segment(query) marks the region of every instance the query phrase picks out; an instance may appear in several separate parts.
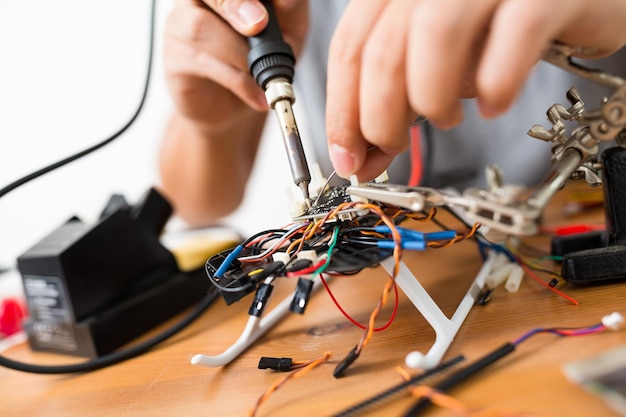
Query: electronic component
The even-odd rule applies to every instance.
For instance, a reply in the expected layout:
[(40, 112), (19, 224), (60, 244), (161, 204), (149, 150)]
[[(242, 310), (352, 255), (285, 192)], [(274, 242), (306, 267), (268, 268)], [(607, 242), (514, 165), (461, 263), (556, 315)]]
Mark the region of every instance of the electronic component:
[[(351, 195), (347, 192), (348, 186), (346, 185), (333, 187), (325, 193), (319, 195), (317, 199), (312, 203), (310, 208), (301, 216), (294, 217), (293, 221), (299, 221), (319, 219), (325, 216), (335, 208), (342, 204), (351, 202)], [(348, 208), (337, 213), (337, 220), (343, 220), (348, 221), (354, 219), (358, 214), (359, 210), (352, 208)]]
[[(210, 281), (226, 298), (239, 300), (258, 286), (257, 293), (251, 304), (248, 322), (239, 339), (223, 353), (217, 356), (195, 355), (191, 363), (209, 366), (221, 366), (233, 359), (287, 312), (304, 313), (310, 294), (321, 280), (326, 287), (326, 278), (321, 275), (354, 274), (365, 268), (382, 264), (392, 279), (386, 281), (381, 297), (367, 324), (361, 327), (366, 333), (355, 348), (337, 367), (334, 375), (339, 376), (357, 359), (375, 331), (387, 327), (372, 327), (390, 291), (397, 292), (395, 285), (404, 289), (416, 282), (415, 277), (410, 275), (401, 260), (401, 250), (424, 250), (429, 247), (442, 248), (472, 237), (480, 225), (472, 225), (465, 233), (459, 234), (453, 230), (425, 233), (398, 226), (406, 220), (429, 221), (435, 214), (434, 210), (428, 214), (411, 212), (397, 207), (378, 202), (363, 201), (348, 194), (344, 185), (327, 189), (313, 201), (309, 209), (310, 217), (303, 219), (284, 229), (272, 229), (252, 235), (238, 247), (216, 256), (206, 263)], [(471, 287), (452, 321), (429, 310), (429, 316), (438, 333), (445, 332), (445, 339), (450, 341), (460, 326), (459, 316), (467, 314), (477, 294)], [(285, 299), (262, 318), (270, 287), (265, 288), (282, 277), (299, 279), (292, 296)], [(433, 353), (423, 357), (422, 365), (427, 369), (436, 366), (448, 347), (444, 343), (433, 347)], [(411, 288), (407, 294), (418, 309), (428, 295), (416, 292)], [(280, 264), (280, 268), (267, 272), (272, 262)], [(475, 285), (482, 286), (483, 273), (477, 276)], [(261, 287), (258, 276), (265, 277)]]
[(598, 355), (575, 362), (567, 363), (563, 368), (564, 374), (572, 381), (578, 384), (584, 388), (589, 392), (605, 400), (607, 405), (622, 415), (626, 417), (626, 344), (610, 350), (609, 350)]

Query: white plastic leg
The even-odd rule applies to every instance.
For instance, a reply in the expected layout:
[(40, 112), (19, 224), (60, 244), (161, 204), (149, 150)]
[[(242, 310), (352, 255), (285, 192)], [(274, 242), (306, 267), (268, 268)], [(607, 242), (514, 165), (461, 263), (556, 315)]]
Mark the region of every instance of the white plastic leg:
[[(244, 329), (239, 338), (223, 353), (216, 356), (210, 356), (201, 354), (197, 354), (192, 357), (191, 363), (195, 365), (201, 365), (209, 367), (216, 367), (226, 365), (237, 357), (254, 343), (258, 339), (290, 312), (289, 307), (291, 302), (292, 296), (285, 298), (285, 299), (273, 309), (264, 318), (250, 316)], [(313, 292), (317, 290), (321, 285), (320, 281), (316, 279), (313, 286)]]
[[(439, 364), (475, 302), (484, 285), (485, 280), (495, 256), (494, 253), (490, 253), (453, 315), (450, 319), (445, 315), (402, 260), (398, 274), (395, 279), (397, 285), (407, 296), (435, 331), (436, 337), (435, 342), (426, 355), (416, 352), (410, 353), (407, 357), (406, 362), (409, 367), (427, 369), (433, 368)], [(387, 272), (391, 275), (394, 268), (394, 258), (389, 258), (381, 263)]]

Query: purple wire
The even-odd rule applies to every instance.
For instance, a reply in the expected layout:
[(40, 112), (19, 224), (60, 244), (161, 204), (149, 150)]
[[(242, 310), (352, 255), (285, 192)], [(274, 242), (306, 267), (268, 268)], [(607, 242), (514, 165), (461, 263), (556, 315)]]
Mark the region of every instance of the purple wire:
[(596, 333), (605, 329), (606, 327), (604, 324), (600, 323), (589, 327), (581, 328), (536, 328), (527, 332), (511, 343), (516, 346), (533, 336), (540, 333), (549, 333), (558, 335), (563, 336), (579, 336), (591, 334)]

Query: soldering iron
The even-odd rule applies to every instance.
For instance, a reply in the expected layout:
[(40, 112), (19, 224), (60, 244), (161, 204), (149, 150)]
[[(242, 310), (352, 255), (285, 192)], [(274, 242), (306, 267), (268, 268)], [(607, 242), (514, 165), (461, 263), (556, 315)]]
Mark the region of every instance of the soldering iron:
[(292, 107), (295, 101), (295, 96), (292, 83), (294, 74), (295, 58), (292, 48), (284, 41), (272, 4), (271, 0), (260, 1), (267, 9), (269, 18), (266, 28), (257, 35), (248, 38), (250, 49), (248, 56), (248, 64), (252, 75), (259, 86), (264, 90), (268, 104), (274, 111), (278, 121), (290, 166), (294, 183), (301, 189), (305, 202), (309, 203), (309, 186), (311, 177)]

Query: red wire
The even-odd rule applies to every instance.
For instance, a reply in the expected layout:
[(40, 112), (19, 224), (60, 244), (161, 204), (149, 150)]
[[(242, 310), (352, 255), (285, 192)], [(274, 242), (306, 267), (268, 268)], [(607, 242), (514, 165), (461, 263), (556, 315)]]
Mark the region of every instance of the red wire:
[(545, 287), (574, 304), (575, 305), (579, 305), (579, 302), (575, 299), (562, 292), (555, 288), (550, 286), (536, 275), (531, 268), (530, 268), (522, 262), (518, 260), (518, 263), (531, 278)]
[(411, 168), (410, 176), (408, 184), (410, 186), (417, 186), (421, 183), (423, 172), (420, 131), (419, 125), (415, 124), (410, 126), (409, 130), (410, 132), (410, 146)]
[[(364, 330), (366, 326), (358, 322), (349, 315), (341, 306), (330, 289), (322, 274), (320, 274), (320, 279), (328, 294), (333, 302), (342, 314), (352, 323), (356, 326)], [(386, 324), (380, 327), (374, 329), (375, 332), (383, 331), (389, 327), (394, 320), (398, 310), (399, 299), (397, 286), (394, 282), (394, 289), (395, 299), (394, 308), (390, 317)]]
[(297, 277), (302, 275), (309, 274), (314, 272), (327, 262), (327, 259), (322, 260), (316, 264), (300, 270), (289, 272), (287, 272), (286, 276), (289, 277)]
[(606, 226), (603, 224), (599, 225), (589, 224), (575, 224), (571, 225), (554, 227), (542, 227), (540, 230), (541, 233), (553, 233), (558, 236), (562, 236), (575, 234), (584, 233), (595, 231), (600, 231), (605, 230)]

